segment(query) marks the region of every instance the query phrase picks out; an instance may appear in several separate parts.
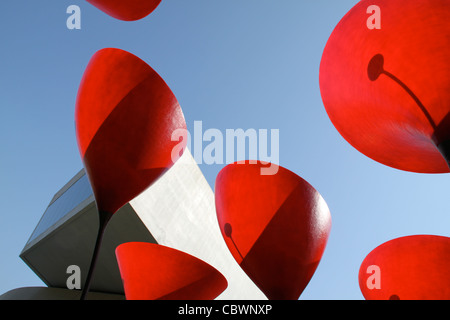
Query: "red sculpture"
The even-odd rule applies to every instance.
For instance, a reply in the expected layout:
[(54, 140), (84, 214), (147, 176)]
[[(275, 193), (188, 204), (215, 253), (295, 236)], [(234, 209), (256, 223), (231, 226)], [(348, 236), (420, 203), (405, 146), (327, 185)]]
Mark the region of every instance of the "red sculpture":
[(117, 19), (127, 21), (133, 21), (141, 19), (145, 17), (155, 10), (158, 5), (160, 4), (161, 0), (97, 0), (86, 0), (90, 3), (102, 11), (111, 16)]
[(450, 238), (441, 236), (425, 235), (415, 235), (398, 238), (384, 243), (369, 253), (362, 263), (359, 272), (359, 283), (363, 296), (369, 300), (450, 300)]
[(313, 275), (320, 261), (326, 245), (331, 227), (331, 218), (329, 210), (323, 198), (309, 183), (290, 171), (280, 166), (277, 173), (273, 175), (260, 175), (264, 164), (260, 162), (236, 163), (228, 165), (217, 175), (215, 187), (215, 202), (220, 229), (230, 251), (240, 266), (269, 299), (291, 300), (298, 299)]
[[(358, 150), (372, 159), (389, 166), (403, 170), (425, 173), (449, 173), (450, 148), (450, 62), (448, 58), (450, 54), (450, 24), (447, 19), (450, 14), (450, 2), (446, 0), (380, 0), (374, 1), (364, 0), (359, 2), (346, 14), (333, 31), (324, 50), (320, 68), (320, 87), (323, 101), (327, 112), (333, 124), (344, 138)], [(374, 14), (378, 14), (372, 19), (379, 19), (380, 29), (369, 28), (369, 23)], [(371, 9), (375, 3), (378, 7), (377, 13)]]
[(182, 137), (183, 141), (172, 141), (172, 134), (176, 129), (186, 133), (186, 126), (183, 114), (177, 99), (164, 81), (154, 70), (138, 57), (120, 49), (108, 48), (99, 51), (92, 57), (84, 73), (77, 96), (75, 117), (76, 131), (80, 154), (92, 187), (100, 217), (99, 244), (105, 226), (112, 214), (147, 188), (172, 166), (177, 159), (173, 157), (172, 151), (175, 147), (180, 149), (180, 156), (187, 141), (187, 137)]
[(213, 267), (201, 260), (186, 253), (171, 248), (156, 244), (137, 242), (132, 242), (119, 245), (116, 250), (116, 254), (127, 300), (213, 300), (226, 289), (228, 284), (223, 275)]

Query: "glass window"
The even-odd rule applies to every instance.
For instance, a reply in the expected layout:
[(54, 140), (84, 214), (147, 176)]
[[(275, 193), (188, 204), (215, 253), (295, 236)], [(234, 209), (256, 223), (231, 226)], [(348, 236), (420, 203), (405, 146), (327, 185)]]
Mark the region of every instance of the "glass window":
[(85, 173), (84, 175), (75, 182), (62, 194), (52, 203), (49, 205), (31, 236), (28, 242), (30, 242), (49, 228), (71, 211), (82, 202), (88, 198), (93, 194), (89, 181)]

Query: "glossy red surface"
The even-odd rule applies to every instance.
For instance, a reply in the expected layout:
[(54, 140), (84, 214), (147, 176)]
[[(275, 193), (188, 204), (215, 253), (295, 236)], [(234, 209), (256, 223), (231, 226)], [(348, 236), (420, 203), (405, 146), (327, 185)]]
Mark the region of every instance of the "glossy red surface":
[(156, 244), (137, 242), (120, 244), (115, 250), (127, 300), (213, 300), (227, 288), (227, 281), (221, 273), (205, 262), (193, 256), (171, 248)]
[[(324, 50), (320, 67), (320, 86), (323, 102), (330, 119), (342, 136), (359, 151), (371, 158), (386, 165), (403, 170), (424, 173), (442, 173), (449, 172), (449, 167), (437, 147), (450, 139), (450, 46), (450, 24), (448, 20), (450, 13), (450, 2), (446, 0), (364, 0), (359, 2), (343, 17), (332, 33)], [(371, 5), (377, 5), (380, 9), (381, 29), (369, 29), (366, 24), (372, 13), (367, 14), (367, 8)]]
[[(359, 283), (363, 296), (369, 300), (387, 300), (391, 299), (410, 300), (450, 300), (450, 238), (441, 236), (425, 235), (415, 235), (394, 239), (381, 245), (368, 254), (362, 263), (359, 272)], [(380, 289), (375, 288), (371, 289), (375, 274), (373, 271), (367, 272), (369, 266), (379, 266), (379, 277)]]
[(122, 206), (142, 192), (171, 167), (176, 159), (172, 159), (172, 149), (181, 145), (185, 146), (187, 139), (182, 142), (172, 140), (172, 133), (178, 129), (186, 129), (183, 113), (173, 93), (161, 77), (141, 59), (121, 49), (106, 48), (99, 51), (92, 57), (83, 76), (78, 92), (75, 115), (76, 132), (80, 153), (93, 190), (99, 211), (114, 213)]
[(313, 275), (322, 257), (328, 238), (331, 226), (331, 216), (327, 205), (319, 193), (307, 182), (292, 172), (282, 167), (273, 175), (261, 175), (262, 163), (247, 164), (236, 163), (227, 165), (217, 176), (215, 186), (215, 202), (220, 229), (230, 251), (240, 266), (269, 299), (298, 299)]
[(145, 17), (155, 10), (158, 5), (160, 4), (161, 0), (86, 0), (90, 3), (102, 11), (115, 18), (121, 20), (128, 21), (132, 21), (141, 19)]

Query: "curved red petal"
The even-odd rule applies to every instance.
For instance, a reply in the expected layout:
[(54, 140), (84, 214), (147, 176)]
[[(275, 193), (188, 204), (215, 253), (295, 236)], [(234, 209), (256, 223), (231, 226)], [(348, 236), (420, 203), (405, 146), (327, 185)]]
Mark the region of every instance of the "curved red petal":
[(158, 6), (160, 4), (161, 0), (97, 0), (86, 0), (90, 3), (102, 11), (111, 16), (117, 19), (125, 21), (133, 21), (141, 19), (145, 17), (155, 10)]
[(142, 60), (127, 52), (119, 49), (107, 48), (99, 51), (92, 57), (83, 76), (78, 92), (75, 115), (76, 132), (80, 153), (96, 199), (99, 210), (113, 213), (148, 187), (173, 165), (177, 158), (172, 155), (173, 149), (184, 150), (188, 136), (182, 136), (182, 141), (172, 141), (172, 135), (178, 129), (186, 134), (186, 126), (183, 114), (178, 102), (171, 90), (160, 76)]
[(171, 248), (156, 244), (137, 242), (120, 244), (115, 250), (127, 300), (213, 300), (226, 289), (228, 284), (224, 276), (213, 267), (201, 260), (186, 253)]
[(450, 238), (441, 236), (427, 235), (414, 235), (391, 240), (382, 244), (369, 253), (360, 266), (359, 275), (359, 283), (362, 294), (367, 300), (387, 300), (391, 299), (410, 300), (450, 300)]
[(228, 164), (217, 176), (215, 187), (215, 200), (218, 219), (222, 234), (230, 251), (240, 266), (269, 299), (298, 299), (313, 275), (320, 261), (327, 242), (331, 226), (331, 218), (329, 210), (321, 195), (307, 182), (287, 169), (280, 167), (275, 175), (261, 175), (261, 170), (266, 165), (260, 162), (252, 162)]
[(409, 0), (405, 1), (382, 0), (376, 1), (382, 29), (372, 29), (367, 26), (375, 12), (366, 10), (375, 3), (368, 0), (363, 0), (353, 7), (342, 19), (331, 34), (323, 53), (320, 68), (320, 86), (323, 103), (330, 118), (335, 127), (348, 142), (365, 155), (383, 164), (403, 170), (425, 173), (440, 173), (449, 172), (449, 168), (437, 146), (450, 140), (450, 62), (448, 58), (450, 54), (450, 25), (447, 20), (450, 13), (450, 2), (443, 0)]

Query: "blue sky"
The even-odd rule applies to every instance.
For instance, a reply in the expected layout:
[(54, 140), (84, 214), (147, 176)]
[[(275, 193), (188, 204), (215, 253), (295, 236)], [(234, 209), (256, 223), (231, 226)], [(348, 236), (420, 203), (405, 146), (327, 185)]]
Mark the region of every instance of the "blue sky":
[[(0, 82), (0, 198), (2, 203), (0, 217), (0, 293), (19, 287), (44, 285), (18, 256), (52, 197), (82, 166), (77, 147), (74, 126), (74, 108), (79, 82), (90, 57), (99, 49), (107, 47), (121, 48), (138, 56), (151, 65), (167, 82), (180, 102), (190, 131), (195, 121), (202, 121), (204, 129), (280, 129), (280, 164), (309, 181), (322, 195), (330, 208), (334, 225), (321, 264), (300, 299), (362, 299), (357, 280), (359, 267), (365, 256), (378, 245), (393, 238), (415, 234), (447, 235), (450, 222), (450, 177), (446, 175), (428, 175), (405, 172), (384, 166), (364, 156), (348, 144), (335, 129), (327, 116), (321, 100), (318, 77), (321, 55), (326, 42), (336, 24), (357, 1), (353, 0), (323, 0), (311, 1), (289, 0), (239, 0), (217, 1), (195, 0), (166, 0), (149, 16), (137, 22), (124, 22), (111, 18), (84, 1), (75, 0), (42, 1), (5, 0), (0, 3), (0, 40), (2, 44)], [(66, 8), (73, 3), (81, 8), (81, 30), (67, 30), (66, 25)], [(201, 168), (212, 188), (217, 174), (224, 165), (202, 165)]]

